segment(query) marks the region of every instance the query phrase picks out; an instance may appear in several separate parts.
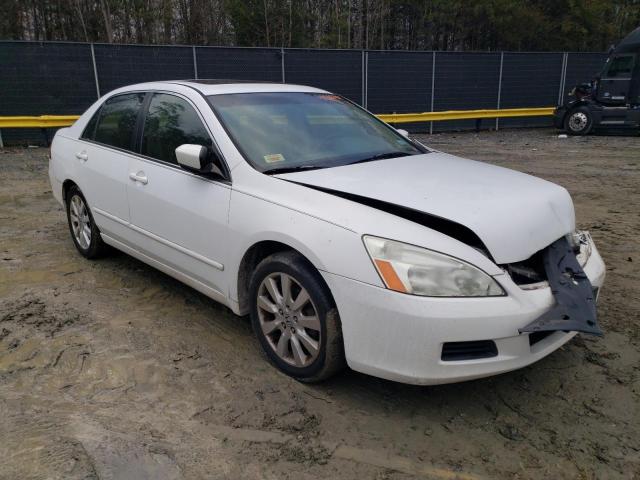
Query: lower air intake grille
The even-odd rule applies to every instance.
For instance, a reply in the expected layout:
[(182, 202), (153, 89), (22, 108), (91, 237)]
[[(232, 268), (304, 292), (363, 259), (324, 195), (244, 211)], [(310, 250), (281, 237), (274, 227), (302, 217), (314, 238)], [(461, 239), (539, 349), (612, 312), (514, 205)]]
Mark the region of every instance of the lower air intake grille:
[(541, 331), (537, 332), (533, 332), (529, 334), (529, 342), (530, 346), (532, 346), (546, 338), (556, 332), (554, 331)]
[(488, 340), (483, 341), (451, 342), (444, 343), (441, 357), (442, 361), (453, 361), (470, 360), (494, 357), (498, 355), (497, 347), (494, 341)]

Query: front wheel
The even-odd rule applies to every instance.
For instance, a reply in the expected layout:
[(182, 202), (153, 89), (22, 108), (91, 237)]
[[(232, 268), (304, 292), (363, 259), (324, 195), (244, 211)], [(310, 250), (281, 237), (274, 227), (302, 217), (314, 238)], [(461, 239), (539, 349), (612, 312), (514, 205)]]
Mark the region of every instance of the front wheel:
[(583, 106), (572, 109), (568, 112), (565, 118), (564, 123), (565, 130), (571, 135), (586, 135), (593, 129), (593, 116), (588, 107)]
[(343, 368), (345, 363), (339, 316), (331, 295), (321, 276), (306, 259), (294, 252), (281, 252), (269, 256), (260, 263), (253, 274), (250, 287), (251, 309), (251, 318), (254, 331), (266, 355), (281, 371), (303, 382), (318, 382), (331, 376)]

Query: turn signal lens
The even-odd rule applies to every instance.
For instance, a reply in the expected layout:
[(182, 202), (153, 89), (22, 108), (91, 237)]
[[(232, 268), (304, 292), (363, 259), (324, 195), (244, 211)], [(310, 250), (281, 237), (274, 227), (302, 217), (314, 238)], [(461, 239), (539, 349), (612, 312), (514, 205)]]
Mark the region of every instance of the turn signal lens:
[(404, 285), (396, 273), (391, 263), (385, 260), (376, 259), (375, 264), (380, 274), (384, 280), (388, 288), (401, 292), (408, 293)]
[(504, 291), (492, 277), (476, 267), (463, 261), (450, 256), (412, 245), (396, 241), (365, 235), (363, 239), (367, 250), (376, 268), (387, 288), (400, 292), (423, 296), (446, 297), (471, 297), (500, 296), (505, 295)]

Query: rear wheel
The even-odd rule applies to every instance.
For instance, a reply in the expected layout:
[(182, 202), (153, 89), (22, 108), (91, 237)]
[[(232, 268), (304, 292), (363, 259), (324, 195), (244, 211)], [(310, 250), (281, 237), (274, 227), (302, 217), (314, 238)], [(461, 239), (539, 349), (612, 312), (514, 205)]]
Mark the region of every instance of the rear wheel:
[(103, 255), (108, 249), (107, 245), (103, 242), (98, 228), (95, 224), (93, 217), (86, 201), (78, 186), (72, 185), (66, 193), (66, 209), (70, 233), (75, 246), (80, 253), (85, 257), (89, 259), (97, 258)]
[(283, 372), (303, 382), (316, 382), (326, 379), (341, 370), (345, 366), (342, 338), (338, 313), (328, 289), (319, 273), (301, 256), (294, 252), (281, 252), (269, 256), (260, 263), (253, 274), (250, 287), (251, 309), (251, 318), (254, 331), (266, 355)]
[(571, 135), (586, 135), (593, 129), (593, 117), (588, 107), (583, 106), (572, 109), (568, 112), (565, 118), (564, 123), (565, 130)]

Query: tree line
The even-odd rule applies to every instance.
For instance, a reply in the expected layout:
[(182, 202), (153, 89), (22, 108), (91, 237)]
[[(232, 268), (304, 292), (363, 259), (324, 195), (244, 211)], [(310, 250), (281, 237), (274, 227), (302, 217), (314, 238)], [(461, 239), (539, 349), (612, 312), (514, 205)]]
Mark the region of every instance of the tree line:
[(640, 0), (0, 0), (0, 39), (156, 44), (184, 44), (234, 46), (288, 47), (470, 51), (602, 51), (640, 25)]

